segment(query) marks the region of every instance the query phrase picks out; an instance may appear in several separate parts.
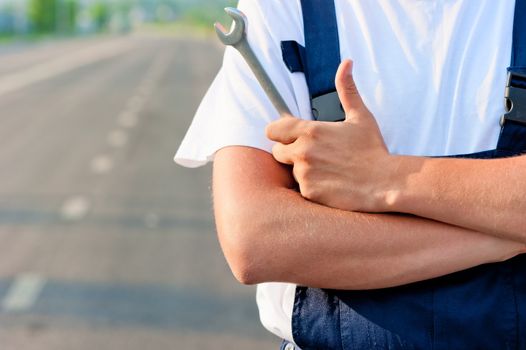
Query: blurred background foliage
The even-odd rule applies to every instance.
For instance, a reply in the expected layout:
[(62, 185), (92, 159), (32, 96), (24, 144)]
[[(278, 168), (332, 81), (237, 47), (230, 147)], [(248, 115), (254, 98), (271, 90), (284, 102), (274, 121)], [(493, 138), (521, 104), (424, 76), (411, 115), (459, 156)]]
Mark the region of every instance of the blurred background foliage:
[(105, 32), (112, 32), (123, 33), (142, 28), (150, 28), (163, 29), (171, 31), (187, 28), (210, 30), (212, 23), (217, 20), (226, 20), (223, 10), (225, 6), (236, 6), (237, 0), (0, 0), (0, 36), (1, 40), (26, 39), (37, 39), (41, 37), (58, 36), (74, 36)]

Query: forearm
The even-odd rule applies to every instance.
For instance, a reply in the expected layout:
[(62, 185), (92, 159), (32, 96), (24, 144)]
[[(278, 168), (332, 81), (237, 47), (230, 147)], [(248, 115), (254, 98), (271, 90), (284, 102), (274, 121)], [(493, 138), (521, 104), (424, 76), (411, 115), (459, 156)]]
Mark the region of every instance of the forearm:
[(526, 156), (487, 160), (441, 158), (406, 157), (397, 157), (397, 167), (390, 191), (386, 195), (388, 210), (395, 212), (404, 212), (471, 229), (496, 236), (521, 242), (526, 242)]
[(283, 167), (269, 175), (261, 170), (279, 167), (269, 154), (259, 151), (246, 149), (235, 152), (226, 150), (217, 155), (214, 171), (214, 186), (215, 210), (219, 236), (225, 255), (238, 279), (246, 283), (254, 283), (274, 281), (289, 282), (317, 287), (341, 289), (363, 289), (388, 287), (436, 277), (485, 263), (504, 260), (521, 252), (524, 245), (437, 222), (419, 218), (382, 214), (370, 214), (349, 212), (330, 208), (310, 202), (292, 189), (290, 175)]
[(368, 289), (395, 286), (440, 276), (482, 264), (504, 260), (515, 255), (522, 249), (522, 245), (441, 223), (414, 217), (406, 217), (383, 214), (370, 214), (346, 212), (325, 207), (308, 202), (292, 191), (284, 191), (272, 199), (273, 206), (266, 206), (266, 212), (260, 212), (260, 220), (252, 222), (261, 237), (253, 242), (259, 246), (254, 251), (254, 263), (264, 267), (260, 272), (260, 282), (275, 281), (289, 282), (316, 287), (340, 289)]

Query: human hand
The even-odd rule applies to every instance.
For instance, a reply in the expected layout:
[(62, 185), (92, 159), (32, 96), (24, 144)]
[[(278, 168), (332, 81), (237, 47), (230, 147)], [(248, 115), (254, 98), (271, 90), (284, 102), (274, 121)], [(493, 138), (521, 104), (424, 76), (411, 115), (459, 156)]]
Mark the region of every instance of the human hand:
[(385, 144), (375, 119), (363, 102), (352, 77), (352, 61), (346, 60), (341, 63), (336, 76), (336, 86), (341, 103), (346, 114), (346, 119), (342, 122), (329, 122), (307, 121), (290, 117), (285, 117), (268, 125), (266, 131), (268, 138), (277, 142), (273, 149), (274, 158), (281, 163), (293, 165), (293, 175), (298, 183), (301, 194), (307, 199), (330, 207), (353, 211), (376, 212), (386, 211), (386, 201), (391, 175), (396, 169), (396, 157), (390, 155)]

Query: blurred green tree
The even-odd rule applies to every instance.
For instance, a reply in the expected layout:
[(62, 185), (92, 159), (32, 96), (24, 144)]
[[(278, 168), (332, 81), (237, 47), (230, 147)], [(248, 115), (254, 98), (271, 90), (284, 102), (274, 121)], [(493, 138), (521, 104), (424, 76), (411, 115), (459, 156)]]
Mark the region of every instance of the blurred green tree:
[(79, 7), (77, 0), (30, 0), (28, 7), (28, 17), (32, 27), (33, 31), (40, 33), (58, 32), (65, 33), (71, 33), (75, 31), (76, 27), (76, 21)]
[(226, 15), (223, 9), (228, 6), (236, 7), (237, 1), (235, 0), (207, 1), (203, 0), (201, 1), (189, 2), (182, 18), (197, 25), (212, 28), (212, 23), (219, 21), (225, 23), (230, 22), (230, 17)]
[(57, 7), (57, 0), (30, 0), (28, 6), (28, 16), (31, 23), (32, 28), (34, 31), (44, 33), (51, 32), (55, 30)]
[(98, 1), (91, 5), (90, 14), (97, 28), (97, 30), (101, 31), (106, 29), (110, 21), (111, 17), (111, 9), (109, 4), (105, 1)]
[(68, 33), (72, 33), (75, 32), (78, 13), (79, 11), (79, 5), (77, 0), (66, 0), (64, 4), (65, 12), (64, 21), (65, 29)]

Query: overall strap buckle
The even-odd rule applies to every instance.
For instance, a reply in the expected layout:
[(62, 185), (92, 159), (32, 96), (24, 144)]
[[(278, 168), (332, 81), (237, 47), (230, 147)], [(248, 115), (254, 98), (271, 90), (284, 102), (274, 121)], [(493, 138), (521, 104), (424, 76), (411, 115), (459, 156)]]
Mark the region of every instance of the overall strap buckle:
[(335, 91), (311, 99), (311, 103), (312, 113), (315, 120), (320, 121), (325, 121), (336, 122), (345, 120), (345, 113), (343, 109), (337, 92)]
[(510, 71), (509, 70), (505, 93), (505, 108), (506, 112), (501, 119), (501, 126), (504, 126), (507, 120), (526, 125), (526, 74)]

